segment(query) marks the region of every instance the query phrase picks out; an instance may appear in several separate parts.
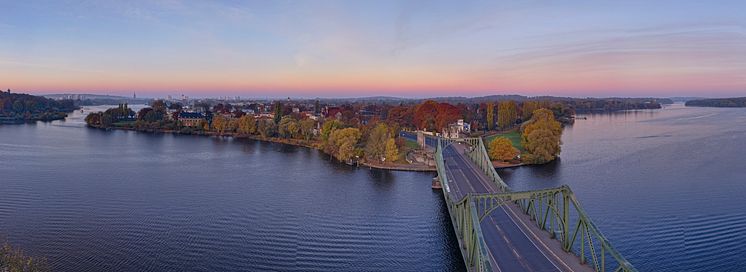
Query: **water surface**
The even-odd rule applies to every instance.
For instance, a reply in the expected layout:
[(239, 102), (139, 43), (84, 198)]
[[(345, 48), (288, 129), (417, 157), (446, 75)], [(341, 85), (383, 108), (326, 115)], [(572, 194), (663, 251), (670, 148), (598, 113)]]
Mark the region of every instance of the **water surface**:
[(77, 112), (66, 121), (0, 127), (0, 234), (32, 255), (46, 256), (56, 271), (360, 271), (463, 270), (463, 262), (440, 191), (431, 190), (430, 173), (391, 172), (356, 168), (329, 161), (328, 157), (315, 150), (278, 144), (220, 138), (165, 135), (120, 131), (105, 131), (84, 128), (81, 113)]
[(611, 242), (641, 271), (736, 271), (746, 266), (746, 194), (746, 108), (735, 109), (717, 108), (691, 108), (677, 104), (658, 110), (630, 111), (611, 114), (580, 115), (588, 120), (577, 120), (574, 125), (564, 129), (561, 159), (549, 165), (498, 171), (514, 191), (557, 186), (568, 184), (577, 195), (583, 206)]
[[(84, 128), (80, 112), (63, 121), (0, 127), (0, 234), (34, 255), (46, 256), (57, 271), (224, 271), (229, 270), (378, 271), (463, 271), (462, 261), (440, 192), (429, 189), (431, 174), (378, 171), (339, 165), (318, 151), (285, 145), (221, 138), (163, 135)], [(515, 191), (569, 184), (591, 217), (612, 242), (640, 271), (733, 271), (746, 266), (746, 197), (746, 109), (691, 108), (675, 105), (664, 109), (589, 115), (564, 130), (561, 160), (547, 165), (498, 171)]]

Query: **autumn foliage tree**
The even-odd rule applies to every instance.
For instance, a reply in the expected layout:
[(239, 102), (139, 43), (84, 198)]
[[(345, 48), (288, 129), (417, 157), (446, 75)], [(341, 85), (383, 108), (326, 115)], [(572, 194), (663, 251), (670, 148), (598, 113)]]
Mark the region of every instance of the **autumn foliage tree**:
[(394, 138), (390, 138), (386, 141), (385, 152), (385, 156), (386, 160), (390, 162), (394, 162), (398, 160), (399, 158), (399, 151), (396, 142)]
[(461, 111), (459, 108), (448, 103), (439, 103), (436, 108), (435, 128), (439, 130), (446, 127), (450, 124), (455, 122), (462, 117)]
[(300, 135), (300, 128), (298, 123), (292, 116), (288, 115), (282, 117), (278, 125), (278, 133), (281, 137), (286, 138), (298, 138)]
[(525, 121), (530, 119), (532, 116), (534, 111), (539, 109), (540, 105), (538, 101), (526, 101), (522, 103), (521, 111), (522, 109), (521, 119)]
[(514, 147), (509, 139), (502, 137), (496, 137), (489, 145), (489, 155), (492, 160), (509, 161), (516, 157), (519, 153), (518, 149)]
[(356, 146), (361, 136), (360, 130), (356, 128), (346, 128), (342, 129), (339, 129), (332, 131), (325, 146), (324, 150), (331, 155), (341, 161), (347, 161), (353, 158), (356, 153)]
[(517, 106), (515, 101), (503, 101), (498, 104), (498, 123), (499, 127), (503, 129), (508, 128), (514, 125), (516, 121), (517, 117)]
[(462, 114), (458, 107), (452, 105), (447, 103), (438, 103), (432, 100), (427, 100), (416, 107), (414, 114), (413, 121), (415, 125), (418, 129), (425, 129), (431, 131), (437, 131), (447, 127), (447, 125), (456, 121), (460, 118), (462, 118)]
[(486, 116), (487, 130), (493, 130), (495, 126), (496, 123), (495, 118), (495, 110), (494, 103), (487, 103), (486, 108)]
[(541, 109), (534, 111), (532, 118), (522, 126), (522, 143), (527, 153), (524, 158), (528, 162), (541, 164), (554, 160), (560, 153), (561, 135), (562, 131), (561, 124), (555, 120), (553, 112), (547, 109)]
[(228, 119), (219, 114), (218, 114), (213, 117), (212, 123), (212, 127), (214, 131), (218, 133), (218, 135), (222, 135), (227, 130), (228, 126)]
[(370, 160), (383, 160), (385, 157), (386, 146), (387, 142), (390, 137), (388, 127), (383, 123), (379, 123), (369, 132), (365, 147), (365, 156)]
[(432, 131), (436, 131), (435, 124), (435, 117), (437, 114), (437, 102), (431, 100), (427, 100), (421, 104), (416, 107), (413, 118), (413, 122), (418, 129), (423, 129)]
[(255, 134), (257, 131), (255, 118), (251, 115), (244, 115), (238, 119), (238, 128), (237, 130), (239, 134)]
[(314, 128), (316, 124), (315, 120), (309, 119), (304, 119), (299, 122), (301, 136), (306, 140), (310, 140), (314, 135)]

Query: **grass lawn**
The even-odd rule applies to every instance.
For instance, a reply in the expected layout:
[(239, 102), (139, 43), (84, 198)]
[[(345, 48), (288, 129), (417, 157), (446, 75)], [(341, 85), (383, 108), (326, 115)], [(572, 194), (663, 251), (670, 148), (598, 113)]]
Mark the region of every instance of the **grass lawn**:
[(512, 145), (520, 151), (523, 152), (525, 151), (521, 143), (521, 135), (518, 130), (513, 130), (503, 133), (499, 133), (485, 138), (485, 144), (488, 148), (489, 147), (489, 143), (497, 137), (503, 137), (507, 138), (511, 141)]
[(405, 142), (405, 146), (409, 149), (415, 149), (419, 148), (419, 144), (415, 141), (414, 140), (406, 139)]

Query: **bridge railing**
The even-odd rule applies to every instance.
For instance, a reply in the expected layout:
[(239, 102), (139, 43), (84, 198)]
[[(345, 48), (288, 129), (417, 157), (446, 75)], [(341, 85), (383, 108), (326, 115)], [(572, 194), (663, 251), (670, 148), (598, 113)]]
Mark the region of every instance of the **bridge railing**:
[(488, 194), (473, 194), (468, 196), (473, 200), (480, 221), (485, 218), (493, 211), (501, 206), (513, 203), (517, 203), (521, 210), (526, 214), (537, 227), (548, 232), (551, 237), (559, 241), (566, 252), (571, 252), (580, 258), (580, 262), (589, 265), (596, 271), (637, 271), (611, 244), (591, 220), (582, 208), (574, 194), (568, 186), (564, 185), (560, 187), (540, 190)]
[(470, 147), (466, 150), (466, 154), (472, 162), (476, 164), (484, 173), (497, 187), (502, 192), (509, 191), (509, 187), (504, 182), (497, 173), (488, 154), (482, 138), (455, 138), (449, 139), (443, 138), (439, 138), (439, 143), (441, 142), (447, 145), (459, 142), (469, 143)]
[(477, 216), (476, 207), (469, 197), (465, 197), (455, 201), (451, 198), (448, 177), (445, 171), (445, 167), (442, 154), (443, 146), (439, 138), (436, 148), (435, 156), (436, 158), (436, 167), (443, 192), (455, 232), (459, 239), (465, 263), (469, 271), (492, 271), (493, 264), (490, 261), (488, 249), (483, 237), (479, 218)]
[[(470, 268), (480, 271), (489, 271), (493, 265), (479, 223), (494, 210), (504, 205), (517, 204), (521, 211), (526, 214), (537, 227), (548, 232), (552, 238), (557, 239), (561, 244), (563, 249), (579, 257), (581, 263), (586, 263), (596, 271), (637, 271), (611, 244), (589, 217), (580, 204), (571, 189), (566, 185), (556, 188), (519, 192), (511, 192), (493, 168), (481, 138), (457, 139), (438, 140), (436, 151), (436, 166), (446, 200), (457, 234), (464, 244), (465, 260)], [(470, 194), (455, 202), (449, 194), (450, 190), (443, 160), (443, 143), (453, 144), (455, 142), (468, 142), (473, 148), (467, 153), (473, 162), (477, 165), (501, 188), (503, 192), (488, 194)]]

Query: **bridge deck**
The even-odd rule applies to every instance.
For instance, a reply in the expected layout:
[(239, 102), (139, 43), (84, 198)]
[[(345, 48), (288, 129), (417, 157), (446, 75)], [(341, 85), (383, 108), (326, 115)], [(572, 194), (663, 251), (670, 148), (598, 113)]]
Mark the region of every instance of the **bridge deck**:
[[(581, 264), (577, 256), (564, 252), (559, 242), (550, 238), (549, 232), (540, 230), (515, 204), (508, 204), (501, 207), (490, 213), (480, 224), (484, 238), (490, 253), (490, 261), (497, 271), (594, 271), (591, 267)], [(446, 174), (448, 179), (451, 197), (455, 199), (461, 199), (469, 193), (498, 193), (497, 185), (490, 180), (470, 159), (463, 155), (466, 145), (458, 143), (450, 145), (443, 150)]]

